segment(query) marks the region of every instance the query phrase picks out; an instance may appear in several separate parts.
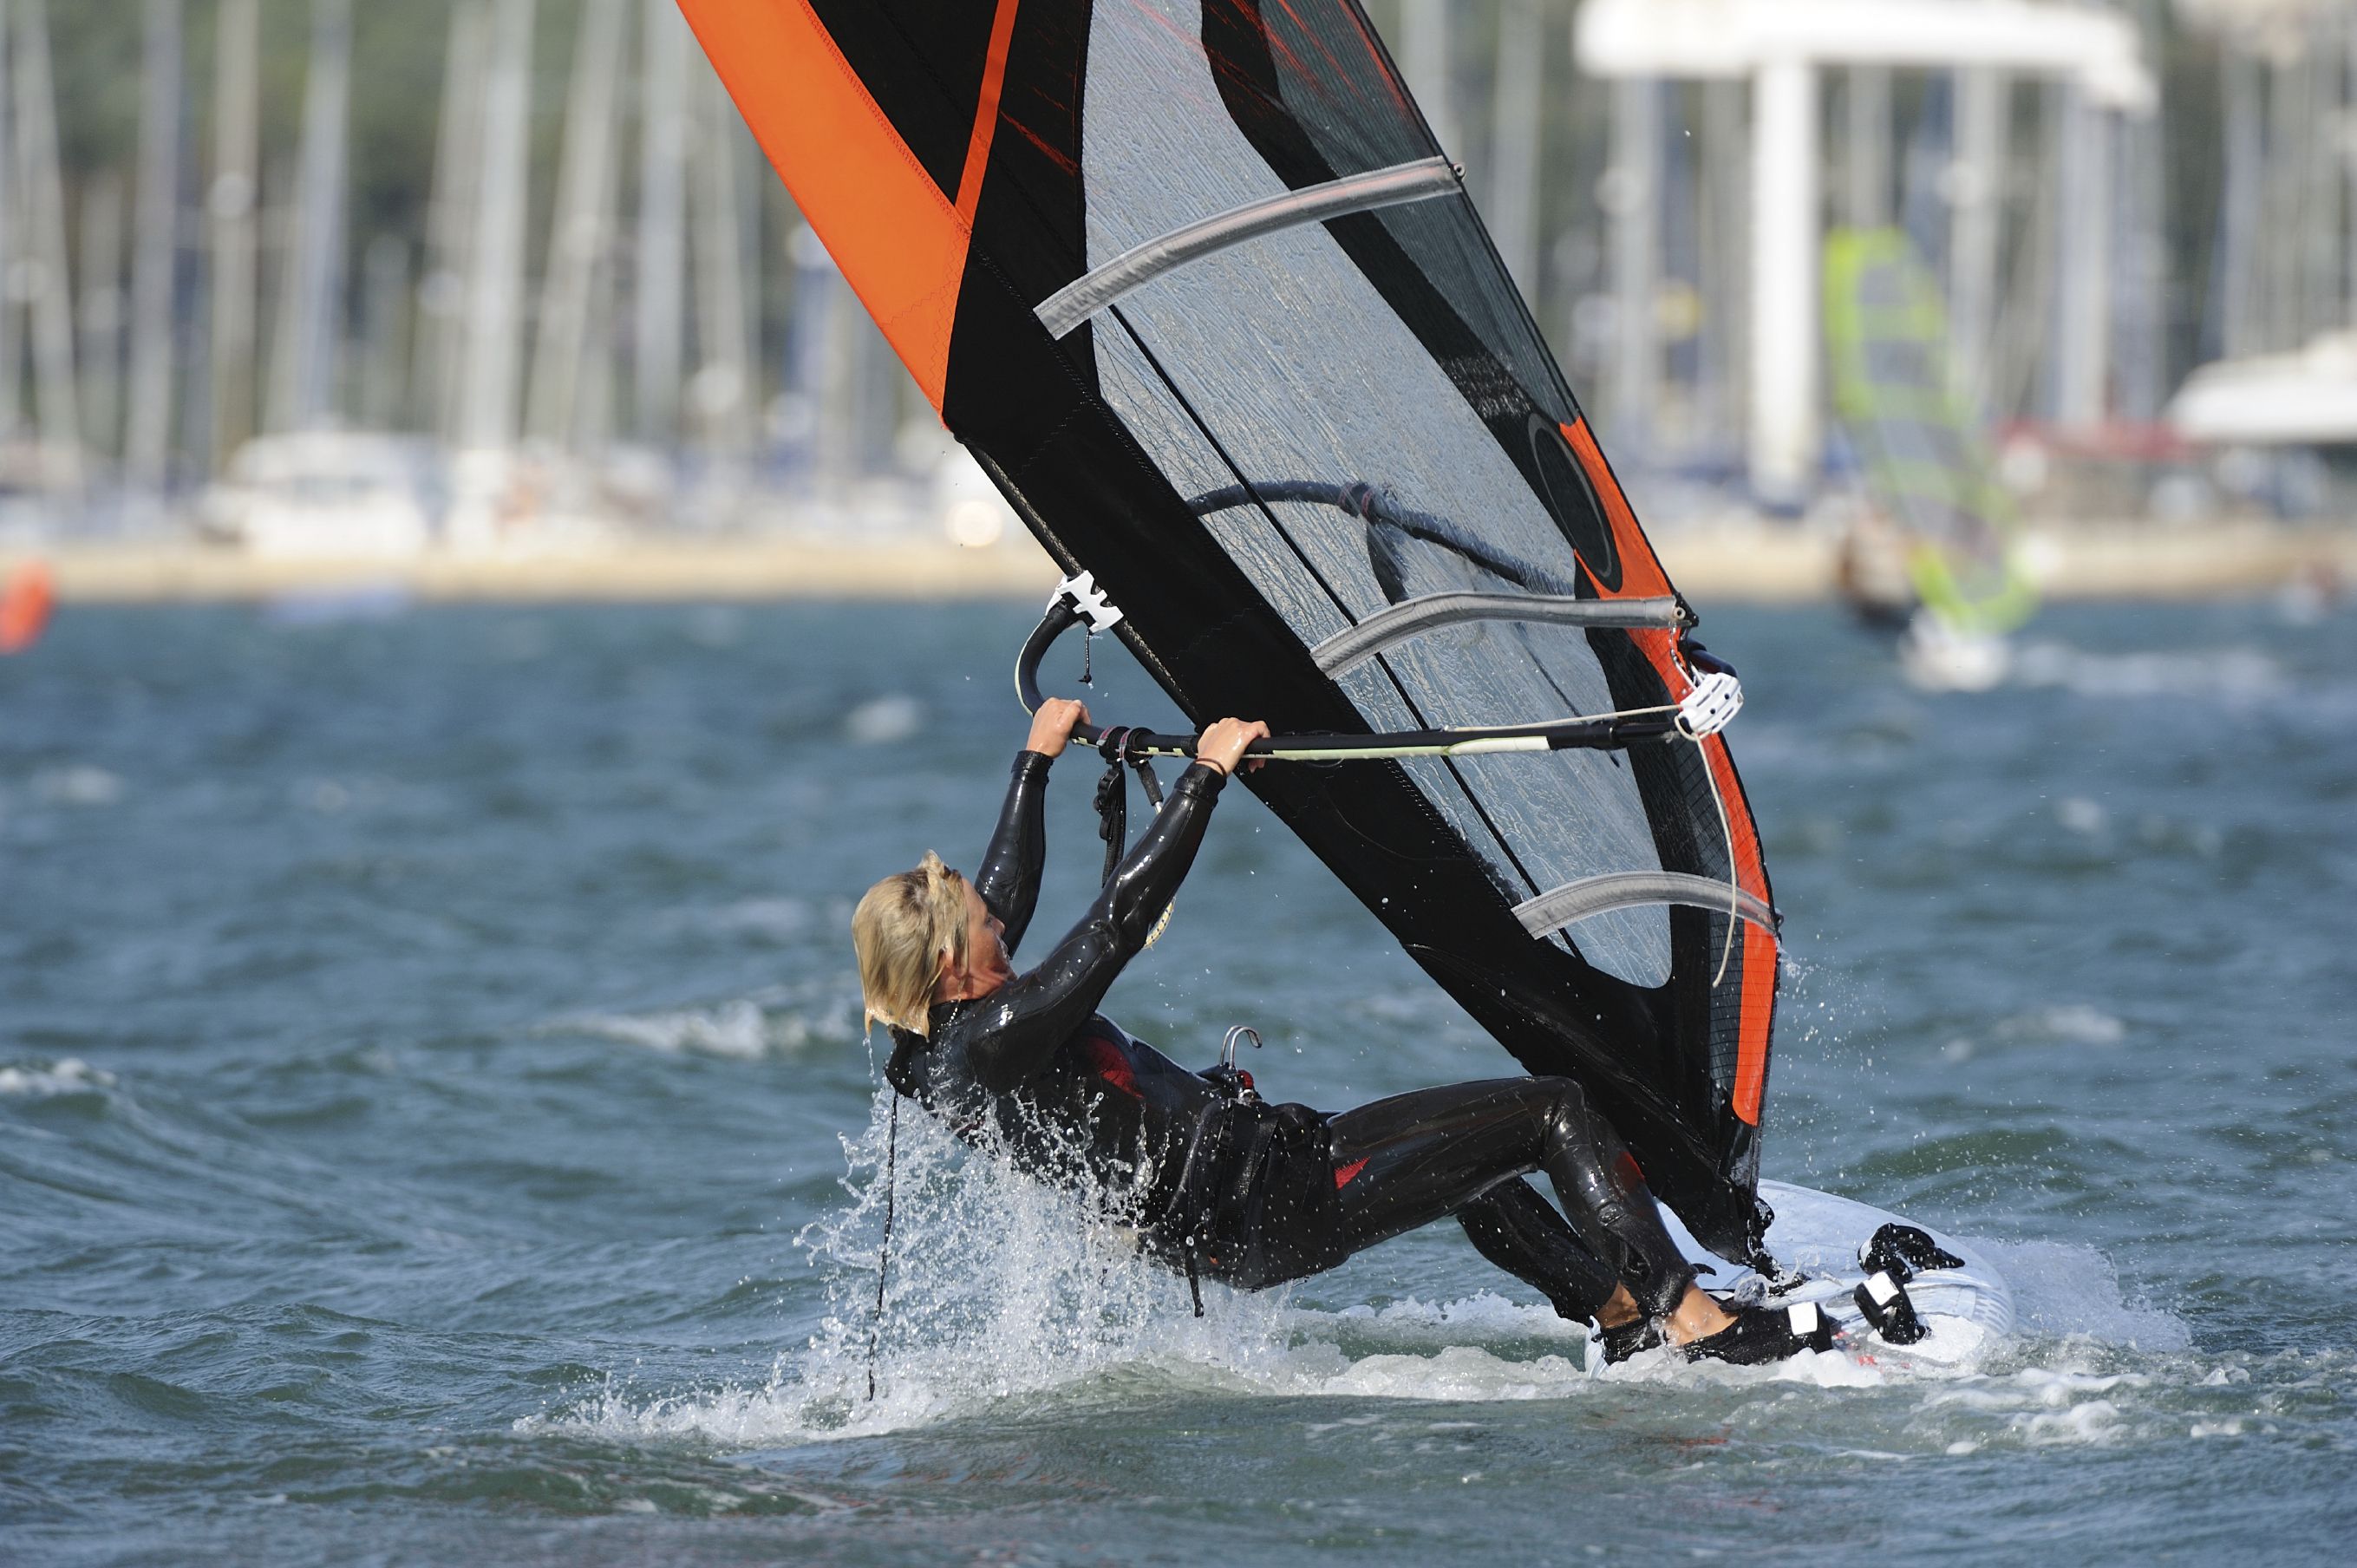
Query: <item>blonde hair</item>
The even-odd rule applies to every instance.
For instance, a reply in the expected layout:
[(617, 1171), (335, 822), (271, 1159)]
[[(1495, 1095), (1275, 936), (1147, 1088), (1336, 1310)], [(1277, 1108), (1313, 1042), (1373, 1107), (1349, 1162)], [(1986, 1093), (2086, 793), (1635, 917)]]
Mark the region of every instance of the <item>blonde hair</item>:
[(929, 1038), (931, 1004), (941, 978), (952, 965), (963, 966), (969, 959), (968, 919), (964, 878), (929, 850), (916, 868), (881, 879), (864, 895), (853, 913), (852, 929), (866, 1017)]

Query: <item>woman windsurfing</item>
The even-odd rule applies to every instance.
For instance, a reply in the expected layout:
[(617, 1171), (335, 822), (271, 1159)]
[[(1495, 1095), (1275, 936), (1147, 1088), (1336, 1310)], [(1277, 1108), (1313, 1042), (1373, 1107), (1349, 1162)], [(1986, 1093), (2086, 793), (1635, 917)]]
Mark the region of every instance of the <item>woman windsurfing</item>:
[[(1232, 1067), (1188, 1071), (1096, 1011), (1121, 969), (1144, 948), (1192, 862), (1222, 786), (1265, 725), (1225, 718), (1202, 732), (1194, 759), (1080, 921), (1037, 968), (1018, 973), (1011, 959), (1031, 919), (1045, 857), (1044, 801), (1048, 771), (1088, 714), (1077, 701), (1049, 700), (1038, 709), (990, 845), (971, 881), (929, 853), (916, 868), (876, 883), (854, 911), (853, 929), (867, 1017), (886, 1022), (895, 1045), (887, 1077), (967, 1140), (1001, 1144), (1023, 1167), (1049, 1180), (1082, 1176), (1101, 1190), (1131, 1195), (1125, 1214), (1157, 1262), (1244, 1290), (1258, 1290), (1329, 1270), (1368, 1246), (1451, 1217), (1487, 1260), (1544, 1294), (1564, 1318), (1598, 1323), (1609, 1361), (1665, 1343), (1689, 1357), (1753, 1364), (1833, 1347), (1834, 1325), (1813, 1308), (1728, 1308), (1706, 1294), (1661, 1223), (1634, 1158), (1571, 1079), (1529, 1076), (1431, 1087), (1336, 1113), (1265, 1101)], [(1523, 1177), (1542, 1170), (1552, 1179), (1560, 1211)]]

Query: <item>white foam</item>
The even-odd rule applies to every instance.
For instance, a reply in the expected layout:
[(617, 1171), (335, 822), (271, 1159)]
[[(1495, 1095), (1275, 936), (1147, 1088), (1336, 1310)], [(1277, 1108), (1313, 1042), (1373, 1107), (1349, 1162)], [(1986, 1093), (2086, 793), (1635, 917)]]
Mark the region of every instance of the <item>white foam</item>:
[(1331, 1314), (1300, 1311), (1303, 1322), (1330, 1323), (1349, 1329), (1356, 1338), (1377, 1337), (1396, 1342), (1450, 1344), (1468, 1336), (1489, 1339), (1523, 1338), (1562, 1341), (1575, 1346), (1586, 1343), (1587, 1326), (1566, 1321), (1547, 1305), (1516, 1303), (1489, 1290), (1480, 1290), (1466, 1299), (1427, 1304), (1413, 1296), (1383, 1305), (1354, 1305)]
[(2122, 1019), (2084, 1004), (2065, 1004), (2005, 1019), (1996, 1031), (2002, 1037), (2093, 1046), (2112, 1046), (2124, 1042), (2129, 1030)]
[(1486, 1288), (1463, 1298), (1321, 1310), (1293, 1303), (1283, 1291), (1249, 1295), (1204, 1283), (1205, 1317), (1192, 1316), (1185, 1281), (1145, 1261), (1117, 1226), (1087, 1217), (1119, 1194), (1079, 1197), (961, 1145), (925, 1115), (900, 1118), (886, 1312), (874, 1316), (888, 1101), (879, 1095), (866, 1133), (847, 1141), (850, 1205), (805, 1230), (800, 1240), (826, 1280), (828, 1308), (809, 1341), (750, 1380), (657, 1392), (610, 1382), (591, 1397), (518, 1422), (519, 1431), (591, 1431), (628, 1441), (676, 1437), (756, 1448), (879, 1434), (979, 1414), (1011, 1400), (1086, 1405), (1190, 1393), (1470, 1402), (1573, 1399), (1633, 1384), (1742, 1397), (1748, 1390), (1923, 1391), (1910, 1399), (1903, 1445), (1936, 1454), (1960, 1444), (2084, 1444), (2112, 1442), (2132, 1428), (2122, 1408), (2155, 1380), (2100, 1364), (2119, 1355), (2104, 1339), (2182, 1348), (2185, 1330), (2166, 1314), (2125, 1304), (2108, 1262), (2089, 1249), (1978, 1243), (2013, 1281), (2029, 1328), (2063, 1339), (2029, 1346), (2043, 1365), (1989, 1372), (1984, 1357), (1956, 1367), (1834, 1351), (1749, 1369), (1652, 1352), (1591, 1377), (1581, 1369), (1583, 1328)]
[(548, 1031), (581, 1033), (638, 1046), (668, 1054), (694, 1053), (742, 1059), (757, 1058), (768, 1055), (772, 1042), (769, 1021), (756, 1003), (739, 998), (709, 1009), (684, 1009), (634, 1015), (593, 1014), (569, 1015), (547, 1025)]
[(840, 1047), (859, 1038), (856, 980), (830, 976), (796, 985), (777, 987), (709, 1006), (662, 1010), (642, 1014), (579, 1013), (561, 1016), (535, 1027), (539, 1034), (574, 1033), (609, 1039), (669, 1055), (694, 1054), (742, 1060), (798, 1054), (813, 1046)]
[(117, 1080), (113, 1074), (92, 1068), (78, 1058), (64, 1058), (47, 1067), (0, 1067), (0, 1096), (44, 1099), (67, 1094), (93, 1092), (113, 1086)]
[(2287, 688), (2287, 679), (2276, 660), (2255, 648), (2237, 646), (2212, 650), (2113, 654), (2090, 652), (2051, 641), (2021, 646), (2013, 657), (2011, 679), (2018, 685), (2063, 689), (2083, 696), (2110, 699), (2170, 697), (2244, 702), (2274, 695)]
[(2179, 1352), (2189, 1348), (2192, 1339), (2185, 1325), (2168, 1311), (2126, 1300), (2111, 1261), (2092, 1248), (2049, 1242), (2010, 1243), (1974, 1240), (2013, 1287), (2018, 1324), (2022, 1332), (2061, 1338), (2078, 1338), (2153, 1351)]
[[(1545, 1309), (1481, 1291), (1461, 1301), (1401, 1303), (1329, 1313), (1292, 1305), (1283, 1292), (1243, 1294), (1204, 1282), (1205, 1317), (1193, 1317), (1185, 1280), (1142, 1259), (1124, 1230), (1087, 1216), (1090, 1204), (961, 1146), (926, 1117), (904, 1116), (899, 1128), (888, 1306), (879, 1327), (872, 1314), (882, 1207), (883, 1102), (865, 1136), (845, 1144), (854, 1169), (852, 1207), (809, 1228), (801, 1240), (827, 1274), (831, 1310), (803, 1349), (780, 1358), (758, 1381), (650, 1396), (610, 1386), (574, 1408), (519, 1422), (520, 1429), (591, 1429), (626, 1437), (687, 1436), (754, 1446), (928, 1425), (1012, 1398), (1060, 1395), (1078, 1399), (1137, 1386), (1247, 1394), (1450, 1401), (1575, 1398), (1585, 1388), (1577, 1330)], [(1562, 1348), (1519, 1359), (1462, 1341), (1536, 1338)], [(877, 1335), (875, 1399), (866, 1397), (871, 1335)]]
[(846, 715), (843, 725), (845, 737), (854, 744), (867, 746), (888, 744), (911, 738), (921, 729), (927, 715), (922, 703), (907, 694), (893, 694), (873, 699), (852, 709)]
[(43, 770), (33, 775), (30, 787), (35, 797), (45, 803), (86, 808), (109, 806), (120, 801), (127, 790), (124, 779), (103, 768), (86, 764)]
[(670, 912), (660, 922), (666, 927), (729, 934), (747, 933), (781, 943), (802, 937), (813, 929), (816, 914), (808, 901), (787, 897), (763, 897), (740, 900), (713, 908), (687, 908)]

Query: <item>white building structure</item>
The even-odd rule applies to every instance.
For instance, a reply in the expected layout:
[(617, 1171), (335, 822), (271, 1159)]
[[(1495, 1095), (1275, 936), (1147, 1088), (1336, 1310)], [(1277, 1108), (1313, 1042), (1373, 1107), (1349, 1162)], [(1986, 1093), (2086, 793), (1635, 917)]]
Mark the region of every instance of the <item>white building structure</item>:
[[(1819, 305), (1824, 201), (1821, 186), (1821, 79), (1829, 69), (1872, 74), (1895, 69), (1955, 72), (1967, 82), (1999, 72), (2057, 78), (2073, 85), (2086, 111), (2073, 115), (2066, 162), (2077, 188), (2060, 235), (2058, 410), (2066, 420), (2100, 419), (2109, 347), (2109, 115), (2148, 113), (2157, 98), (2133, 26), (2116, 14), (2029, 0), (1587, 0), (1577, 18), (1575, 59), (1587, 74), (1626, 81), (1748, 80), (1751, 91), (1750, 308), (1748, 460), (1754, 494), (1774, 504), (1803, 502), (1815, 478), (1823, 439)], [(1636, 179), (1612, 214), (1616, 226), (1652, 229), (1660, 220), (1650, 180)], [(1648, 311), (1623, 296), (1620, 353), (1652, 355)], [(1646, 241), (1629, 234), (1616, 239), (1615, 253), (1643, 252)], [(1640, 113), (1641, 94), (1615, 93)], [(1969, 243), (1964, 253), (1993, 253), (1994, 246)], [(1625, 371), (1616, 380), (1641, 383), (1642, 372)]]

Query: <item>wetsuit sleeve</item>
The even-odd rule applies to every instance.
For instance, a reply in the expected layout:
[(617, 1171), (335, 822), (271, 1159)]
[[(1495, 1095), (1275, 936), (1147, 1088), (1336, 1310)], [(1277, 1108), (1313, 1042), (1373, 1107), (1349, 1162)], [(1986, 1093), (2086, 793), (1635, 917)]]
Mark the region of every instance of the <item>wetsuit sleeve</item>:
[(978, 1002), (963, 1024), (974, 1040), (968, 1055), (977, 1079), (992, 1090), (1008, 1089), (1044, 1067), (1058, 1049), (1094, 1012), (1120, 971), (1143, 947), (1192, 863), (1225, 777), (1216, 768), (1198, 762), (1182, 774), (1151, 826), (1130, 849), (1085, 916), (1040, 965)]
[(1051, 757), (1028, 749), (1017, 754), (1001, 815), (974, 880), (975, 890), (1005, 928), (1004, 942), (1010, 954), (1017, 946), (1034, 912), (1045, 860), (1044, 803)]

